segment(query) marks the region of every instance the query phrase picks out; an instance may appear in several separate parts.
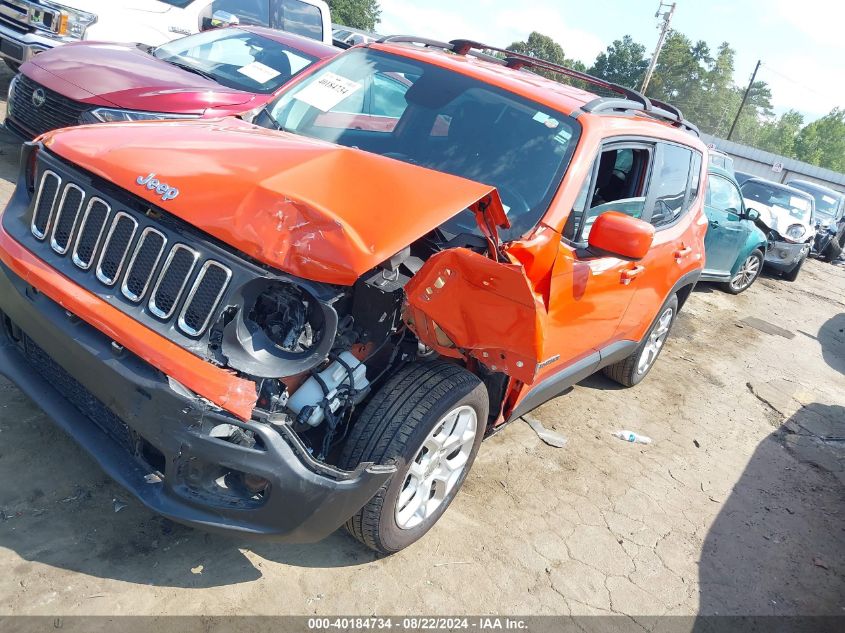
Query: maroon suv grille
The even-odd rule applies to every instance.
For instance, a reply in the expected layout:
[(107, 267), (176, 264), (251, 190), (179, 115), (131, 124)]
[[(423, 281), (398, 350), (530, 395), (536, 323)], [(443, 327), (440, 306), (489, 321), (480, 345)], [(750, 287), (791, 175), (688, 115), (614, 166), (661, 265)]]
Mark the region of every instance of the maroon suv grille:
[[(11, 122), (33, 137), (54, 129), (78, 125), (82, 113), (92, 107), (70, 99), (35, 82), (25, 75), (18, 74), (9, 116)], [(43, 103), (39, 99), (33, 100), (33, 93), (37, 90), (43, 91), (44, 97)]]

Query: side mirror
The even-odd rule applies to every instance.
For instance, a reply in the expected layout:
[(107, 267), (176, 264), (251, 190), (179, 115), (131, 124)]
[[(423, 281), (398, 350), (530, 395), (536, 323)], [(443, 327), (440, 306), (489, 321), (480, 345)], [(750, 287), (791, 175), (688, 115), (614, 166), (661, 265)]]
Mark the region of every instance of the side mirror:
[(215, 28), (222, 27), (236, 26), (239, 25), (240, 21), (238, 16), (229, 12), (222, 10), (215, 10), (211, 19), (211, 27)]
[(597, 216), (591, 228), (588, 239), (589, 250), (598, 254), (615, 256), (623, 259), (632, 260), (642, 259), (648, 252), (651, 246), (655, 230), (653, 225), (644, 221), (616, 211), (609, 211)]
[(758, 210), (751, 208), (746, 209), (745, 218), (751, 221), (756, 221), (760, 219), (760, 214)]

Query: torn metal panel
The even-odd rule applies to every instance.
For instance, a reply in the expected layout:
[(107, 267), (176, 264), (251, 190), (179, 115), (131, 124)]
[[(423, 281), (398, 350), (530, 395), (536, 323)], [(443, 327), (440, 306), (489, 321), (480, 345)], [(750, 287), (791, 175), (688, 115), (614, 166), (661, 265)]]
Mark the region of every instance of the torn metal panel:
[[(157, 122), (157, 126), (134, 123), (131, 142), (122, 123), (94, 129), (83, 127), (64, 130), (61, 135), (49, 133), (42, 138), (46, 149), (165, 210), (259, 261), (304, 279), (351, 286), (362, 275), (467, 208), (472, 209), (481, 220), (482, 230), (494, 244), (498, 241), (496, 226), (509, 226), (497, 192), (491, 186), (356, 149), (255, 127), (234, 118), (212, 122)], [(139, 181), (151, 177), (179, 190), (179, 196), (166, 200)]]
[(475, 358), (492, 371), (504, 373), (528, 384), (534, 381), (543, 347), (546, 312), (543, 303), (532, 291), (522, 267), (516, 264), (500, 263), (466, 249), (458, 248), (438, 253), (431, 258), (406, 286), (407, 303), (405, 320), (422, 342), (444, 355), (456, 358)]

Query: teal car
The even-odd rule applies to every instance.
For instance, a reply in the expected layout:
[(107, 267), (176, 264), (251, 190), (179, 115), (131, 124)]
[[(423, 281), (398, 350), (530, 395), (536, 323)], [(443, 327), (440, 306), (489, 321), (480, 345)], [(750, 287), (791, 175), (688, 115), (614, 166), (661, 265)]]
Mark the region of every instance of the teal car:
[(746, 290), (754, 283), (762, 269), (767, 246), (767, 236), (756, 224), (760, 214), (755, 209), (746, 209), (740, 189), (734, 177), (727, 170), (711, 165), (708, 169), (708, 183), (706, 191), (705, 211), (709, 224), (705, 240), (705, 267), (700, 280), (721, 282), (726, 292), (738, 294)]

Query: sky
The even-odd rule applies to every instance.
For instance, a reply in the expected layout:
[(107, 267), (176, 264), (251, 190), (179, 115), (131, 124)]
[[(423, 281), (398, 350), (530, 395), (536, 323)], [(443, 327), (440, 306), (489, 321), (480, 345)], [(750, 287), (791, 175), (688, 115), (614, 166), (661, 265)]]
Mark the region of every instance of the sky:
[[(824, 115), (836, 106), (845, 107), (845, 2), (838, 0), (678, 0), (671, 26), (694, 41), (705, 40), (713, 52), (725, 40), (737, 51), (735, 83), (747, 85), (758, 58), (763, 62), (757, 78), (770, 84), (776, 113), (796, 108), (809, 121)], [(658, 40), (658, 19), (654, 17), (661, 0), (434, 0), (380, 0), (382, 15), (378, 31), (383, 34), (410, 34), (445, 40), (463, 37), (503, 47), (526, 38), (533, 29), (550, 36), (560, 43), (568, 57), (579, 59), (590, 67), (597, 54), (627, 33), (645, 46), (650, 56)]]

